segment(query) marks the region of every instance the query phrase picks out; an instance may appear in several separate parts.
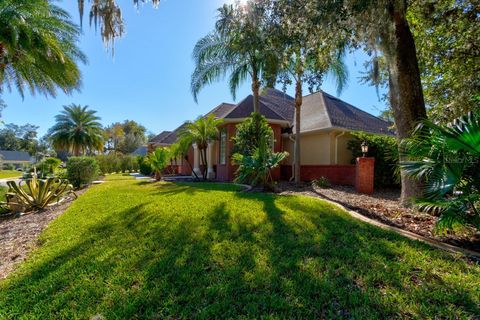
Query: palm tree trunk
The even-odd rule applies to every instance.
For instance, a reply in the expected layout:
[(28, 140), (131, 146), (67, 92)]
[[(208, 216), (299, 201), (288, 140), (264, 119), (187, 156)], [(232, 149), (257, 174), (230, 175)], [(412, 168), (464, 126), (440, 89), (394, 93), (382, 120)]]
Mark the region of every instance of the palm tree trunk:
[(189, 167), (191, 170), (191, 171), (197, 180), (199, 180), (199, 178), (197, 174), (194, 170), (192, 165), (188, 159), (188, 156), (184, 156), (184, 160), (186, 161), (189, 166)]
[[(390, 16), (393, 26), (394, 34), (390, 49), (386, 55), (388, 65), (389, 77), (390, 103), (393, 111), (397, 134), (398, 141), (410, 137), (413, 130), (418, 122), (427, 117), (421, 82), (419, 69), (414, 40), (405, 15), (406, 9), (398, 3), (391, 8)], [(420, 195), (421, 187), (420, 182), (406, 176), (405, 172), (402, 169), (401, 174), (402, 189), (400, 198), (402, 206), (410, 206), (412, 198)], [(400, 155), (400, 161), (405, 160)]]
[(295, 94), (295, 137), (294, 152), (295, 156), (294, 171), (295, 183), (298, 184), (301, 182), (301, 168), (300, 155), (301, 151), (300, 146), (300, 135), (301, 113), (301, 108), (303, 100), (302, 95), (302, 84), (301, 77), (299, 77), (296, 83)]
[(260, 106), (259, 97), (260, 83), (258, 79), (258, 77), (254, 71), (254, 73), (252, 77), (252, 91), (254, 100), (253, 103), (253, 108), (255, 113), (260, 113), (260, 109), (259, 111)]

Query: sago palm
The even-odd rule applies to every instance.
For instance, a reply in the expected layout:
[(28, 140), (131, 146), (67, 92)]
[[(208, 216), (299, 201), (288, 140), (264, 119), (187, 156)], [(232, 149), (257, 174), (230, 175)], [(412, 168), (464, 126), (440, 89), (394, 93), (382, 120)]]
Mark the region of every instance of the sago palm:
[(161, 180), (163, 170), (166, 168), (168, 160), (170, 157), (170, 151), (168, 148), (162, 147), (164, 148), (156, 148), (153, 152), (148, 155), (147, 159), (152, 169), (155, 174), (155, 178), (157, 181)]
[(46, 0), (0, 0), (0, 92), (3, 87), (9, 90), (16, 88), (22, 97), (27, 90), (33, 94), (38, 93), (55, 96), (58, 89), (68, 93), (75, 89), (78, 89), (81, 83), (81, 74), (76, 61), (86, 62), (86, 57), (76, 45), (80, 31), (70, 20), (68, 13)]
[(237, 88), (245, 81), (250, 78), (252, 85), (252, 93), (254, 97), (254, 111), (259, 113), (259, 99), (260, 83), (264, 74), (276, 60), (276, 54), (267, 48), (267, 27), (264, 21), (265, 11), (261, 6), (251, 1), (248, 6), (242, 7), (227, 5), (220, 8), (215, 30), (197, 42), (193, 51), (193, 58), (196, 66), (191, 78), (191, 90), (196, 102), (202, 88), (229, 75), (229, 85), (232, 96), (235, 100)]
[(440, 229), (452, 228), (459, 224), (470, 224), (480, 229), (480, 172), (478, 168), (480, 159), (480, 117), (473, 114), (469, 114), (445, 126), (438, 125), (430, 121), (423, 121), (416, 129), (412, 138), (403, 140), (401, 145), (404, 157), (409, 161), (402, 161), (401, 166), (407, 175), (421, 181), (423, 186), (423, 196), (415, 200), (421, 209), (440, 216), (437, 226)]
[(90, 109), (86, 106), (72, 104), (69, 106), (63, 106), (64, 110), (60, 114), (55, 117), (56, 123), (50, 130), (50, 137), (53, 147), (58, 149), (67, 151), (76, 156), (95, 151), (102, 151), (104, 144), (104, 133), (102, 127), (99, 121), (101, 119), (95, 115), (96, 111)]
[(216, 119), (214, 115), (210, 114), (209, 116), (204, 117), (200, 117), (195, 121), (186, 123), (185, 128), (180, 132), (179, 136), (179, 140), (183, 143), (188, 143), (188, 145), (196, 144), (200, 154), (200, 163), (204, 165), (203, 178), (206, 179), (207, 177), (207, 170), (208, 166), (207, 157), (207, 153), (208, 143), (213, 140), (217, 140), (219, 132), (218, 127), (224, 121), (220, 119)]

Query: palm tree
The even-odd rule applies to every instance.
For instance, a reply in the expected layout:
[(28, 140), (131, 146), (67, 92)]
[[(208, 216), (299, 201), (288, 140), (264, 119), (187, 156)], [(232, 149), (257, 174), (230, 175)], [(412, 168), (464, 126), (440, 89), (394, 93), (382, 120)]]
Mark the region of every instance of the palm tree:
[(213, 140), (217, 139), (219, 133), (218, 126), (222, 124), (224, 120), (216, 119), (214, 115), (210, 114), (209, 116), (205, 117), (200, 117), (195, 121), (186, 123), (185, 128), (180, 132), (179, 136), (179, 140), (184, 142), (189, 142), (188, 145), (196, 144), (200, 154), (200, 163), (204, 165), (203, 178), (206, 179), (207, 177), (207, 170), (208, 166), (207, 157), (207, 150), (209, 142)]
[(422, 182), (422, 196), (416, 198), (416, 202), (422, 210), (441, 216), (437, 224), (438, 229), (454, 228), (458, 224), (470, 224), (480, 230), (480, 172), (478, 168), (478, 161), (480, 157), (480, 115), (472, 114), (462, 117), (447, 125), (442, 126), (427, 120), (418, 125), (411, 138), (403, 140), (401, 144), (402, 155), (405, 160), (400, 163), (406, 175)]
[[(99, 25), (100, 26), (103, 43), (107, 46), (111, 46), (113, 52), (115, 39), (121, 37), (124, 33), (124, 24), (120, 7), (115, 0), (90, 0), (91, 4), (89, 16), (90, 18), (90, 24), (94, 24), (96, 29)], [(78, 6), (81, 24), (83, 21), (84, 10), (85, 4), (85, 0), (78, 0)], [(139, 3), (151, 2), (156, 8), (160, 2), (160, 0), (133, 0), (133, 4), (138, 7)]]
[(80, 31), (70, 20), (68, 13), (46, 0), (1, 0), (0, 8), (0, 90), (4, 85), (8, 89), (16, 88), (22, 97), (27, 89), (33, 94), (37, 93), (55, 96), (58, 89), (68, 93), (80, 87), (81, 81), (81, 74), (76, 61), (86, 62), (86, 57), (76, 45)]
[(55, 117), (56, 123), (50, 130), (50, 137), (53, 147), (58, 149), (67, 151), (77, 156), (94, 151), (102, 151), (104, 144), (104, 132), (100, 123), (100, 118), (95, 115), (96, 111), (88, 109), (88, 105), (83, 107), (79, 105), (72, 104), (69, 106), (63, 106), (64, 110), (60, 114)]
[(196, 66), (191, 78), (191, 90), (196, 103), (198, 99), (198, 94), (203, 87), (215, 81), (222, 80), (228, 73), (230, 90), (235, 100), (237, 88), (249, 77), (252, 82), (252, 93), (254, 97), (254, 112), (259, 112), (259, 95), (261, 80), (264, 74), (276, 60), (277, 55), (267, 48), (267, 25), (265, 21), (265, 8), (251, 0), (246, 6), (240, 6), (225, 5), (218, 10), (219, 14), (216, 25), (215, 30), (197, 42), (193, 51), (193, 58)]
[(147, 158), (150, 165), (155, 174), (155, 178), (157, 181), (161, 180), (162, 175), (162, 171), (164, 170), (167, 165), (167, 162), (170, 156), (170, 151), (169, 149), (164, 147), (165, 148), (159, 148), (155, 149), (152, 153), (149, 154)]

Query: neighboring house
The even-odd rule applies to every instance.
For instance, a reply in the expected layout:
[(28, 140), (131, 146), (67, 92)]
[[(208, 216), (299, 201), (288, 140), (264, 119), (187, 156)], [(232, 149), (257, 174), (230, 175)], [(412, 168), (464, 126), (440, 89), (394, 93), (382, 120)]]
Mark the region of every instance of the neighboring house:
[(31, 157), (28, 152), (22, 151), (16, 151), (0, 150), (0, 163), (4, 166), (8, 164), (14, 165), (14, 166), (18, 168), (21, 167), (25, 167), (29, 165), (33, 162)]
[(147, 155), (148, 151), (148, 147), (146, 146), (141, 146), (136, 149), (136, 150), (132, 152), (132, 155), (139, 156), (143, 156)]
[[(301, 114), (301, 154), (302, 180), (311, 180), (321, 176), (325, 176), (335, 183), (346, 184), (354, 184), (355, 166), (351, 165), (352, 153), (347, 147), (348, 141), (352, 139), (351, 131), (362, 131), (379, 134), (393, 134), (389, 129), (391, 124), (322, 91), (304, 96)], [(238, 104), (223, 103), (208, 113), (224, 120), (224, 124), (219, 128), (220, 132), (218, 140), (211, 143), (208, 151), (209, 177), (222, 181), (228, 181), (233, 180), (236, 168), (231, 163), (230, 157), (233, 146), (231, 138), (235, 135), (236, 126), (253, 112), (253, 96), (249, 95)], [(283, 92), (275, 89), (269, 89), (260, 95), (260, 113), (264, 115), (274, 132), (274, 152), (288, 151), (290, 155), (281, 167), (273, 172), (274, 179), (280, 178), (289, 179), (292, 171), (294, 144), (294, 134), (295, 112), (294, 99)], [(177, 136), (184, 125), (171, 132), (164, 131), (149, 142), (148, 149), (152, 150), (157, 147), (170, 145), (175, 142)], [(187, 158), (195, 170), (199, 170), (200, 166), (198, 153), (196, 149), (192, 146)], [(191, 171), (185, 161), (178, 160), (179, 173), (190, 175)]]

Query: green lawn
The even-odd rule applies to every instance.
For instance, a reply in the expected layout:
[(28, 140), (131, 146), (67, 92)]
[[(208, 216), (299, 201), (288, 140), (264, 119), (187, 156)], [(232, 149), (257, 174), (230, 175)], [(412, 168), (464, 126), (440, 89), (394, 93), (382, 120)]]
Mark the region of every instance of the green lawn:
[(0, 170), (0, 179), (11, 178), (18, 178), (22, 176), (23, 172), (21, 172), (14, 170)]
[(126, 179), (111, 180), (101, 185), (94, 186), (73, 203), (66, 213), (53, 222), (41, 237), (42, 246), (34, 252), (18, 271), (0, 284), (0, 319), (20, 318), (25, 319), (87, 319), (100, 314), (106, 319), (158, 319), (267, 318), (271, 319), (298, 318), (471, 318), (480, 315), (480, 267), (418, 242), (413, 242), (397, 235), (357, 221), (344, 212), (320, 200), (297, 196), (281, 196), (235, 192), (235, 186), (218, 184), (152, 184)]

